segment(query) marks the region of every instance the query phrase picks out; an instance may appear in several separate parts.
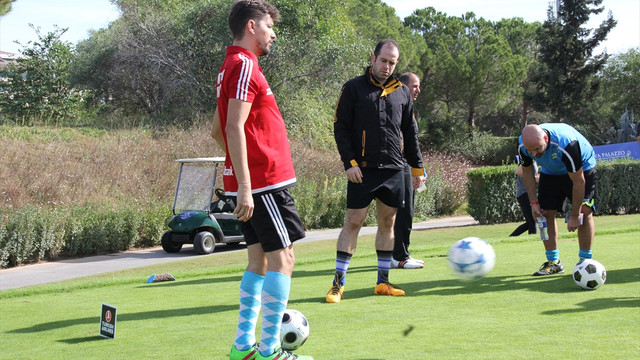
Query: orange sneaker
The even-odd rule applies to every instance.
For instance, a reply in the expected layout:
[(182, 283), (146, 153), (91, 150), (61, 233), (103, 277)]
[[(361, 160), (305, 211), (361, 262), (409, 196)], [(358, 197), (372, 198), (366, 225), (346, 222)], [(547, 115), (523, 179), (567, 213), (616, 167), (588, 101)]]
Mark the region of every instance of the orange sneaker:
[(392, 284), (387, 282), (382, 282), (384, 283), (377, 284), (374, 290), (374, 294), (388, 295), (395, 296), (404, 296), (406, 292), (395, 285)]
[(343, 295), (344, 290), (344, 286), (340, 286), (334, 283), (329, 291), (326, 296), (326, 302), (329, 303), (338, 303), (340, 302)]

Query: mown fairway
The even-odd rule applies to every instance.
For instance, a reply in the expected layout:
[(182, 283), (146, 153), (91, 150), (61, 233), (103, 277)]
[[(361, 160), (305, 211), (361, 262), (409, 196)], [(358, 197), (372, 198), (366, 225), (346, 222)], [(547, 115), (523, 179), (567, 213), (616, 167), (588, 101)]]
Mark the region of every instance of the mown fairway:
[[(420, 270), (392, 270), (391, 280), (407, 290), (407, 296), (398, 298), (372, 295), (376, 277), (373, 236), (362, 237), (347, 276), (345, 299), (339, 304), (325, 304), (324, 297), (332, 279), (335, 263), (335, 240), (296, 244), (297, 263), (289, 307), (303, 312), (310, 321), (312, 335), (300, 351), (317, 359), (344, 360), (385, 359), (637, 359), (640, 352), (640, 215), (597, 217), (594, 258), (604, 264), (608, 272), (607, 284), (595, 291), (583, 291), (572, 282), (571, 271), (577, 260), (577, 239), (561, 225), (560, 240), (561, 259), (565, 264), (565, 274), (539, 278), (529, 276), (544, 262), (544, 250), (536, 235), (507, 237), (517, 224), (467, 227), (414, 232), (412, 239), (413, 256), (426, 260), (427, 268)], [(186, 256), (184, 261), (112, 273), (66, 282), (0, 292), (0, 359), (225, 359), (235, 334), (238, 288), (245, 260), (245, 251), (204, 256)], [(446, 259), (447, 248), (455, 241), (466, 236), (479, 236), (491, 243), (497, 254), (496, 268), (485, 278), (471, 283), (461, 283), (450, 274)], [(104, 302), (119, 308), (115, 341), (98, 337), (100, 305)], [(175, 276), (178, 281), (146, 284), (146, 279), (152, 274), (166, 272)]]

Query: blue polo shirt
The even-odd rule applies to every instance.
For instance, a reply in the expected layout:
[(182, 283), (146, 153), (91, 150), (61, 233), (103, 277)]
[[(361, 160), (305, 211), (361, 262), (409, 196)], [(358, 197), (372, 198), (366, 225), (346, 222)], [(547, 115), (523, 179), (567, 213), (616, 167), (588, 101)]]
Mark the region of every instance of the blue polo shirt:
[[(539, 126), (548, 133), (549, 141), (549, 146), (540, 158), (535, 158), (535, 161), (542, 167), (541, 172), (550, 175), (564, 175), (575, 172), (581, 168), (584, 172), (595, 167), (596, 162), (593, 148), (584, 136), (575, 129), (569, 125), (561, 123), (546, 123)], [(525, 148), (522, 143), (522, 136), (519, 136), (519, 143), (520, 163), (524, 166), (531, 166), (534, 158)]]

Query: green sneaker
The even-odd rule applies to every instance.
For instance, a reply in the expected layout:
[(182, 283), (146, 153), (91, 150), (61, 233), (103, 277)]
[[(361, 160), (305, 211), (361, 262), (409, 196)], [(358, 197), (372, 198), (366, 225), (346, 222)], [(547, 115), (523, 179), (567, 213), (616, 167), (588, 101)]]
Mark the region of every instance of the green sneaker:
[(564, 271), (562, 263), (558, 260), (558, 262), (556, 263), (548, 261), (544, 263), (541, 267), (537, 272), (533, 273), (533, 276), (541, 276), (550, 275), (558, 273), (564, 273)]
[(275, 352), (271, 355), (266, 357), (262, 356), (259, 351), (256, 351), (257, 355), (255, 359), (258, 360), (313, 360), (312, 356), (298, 355), (294, 354), (288, 351), (284, 350), (280, 347), (278, 347)]
[(229, 359), (232, 360), (255, 360), (257, 355), (259, 355), (256, 344), (254, 344), (250, 349), (243, 351), (237, 350), (237, 349), (234, 344), (229, 354)]

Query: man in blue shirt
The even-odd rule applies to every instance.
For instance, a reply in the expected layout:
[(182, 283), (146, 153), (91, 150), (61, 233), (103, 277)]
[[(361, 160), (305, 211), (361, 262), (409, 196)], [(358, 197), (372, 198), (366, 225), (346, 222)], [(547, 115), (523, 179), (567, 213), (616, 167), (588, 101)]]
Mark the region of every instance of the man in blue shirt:
[[(553, 124), (529, 125), (523, 129), (519, 142), (520, 163), (523, 167), (523, 177), (528, 194), (534, 219), (544, 215), (548, 225), (549, 240), (543, 242), (545, 247), (547, 260), (533, 276), (541, 276), (564, 272), (557, 245), (557, 225), (555, 219), (557, 211), (562, 210), (565, 197), (571, 201), (571, 210), (567, 223), (567, 229), (571, 232), (577, 230), (580, 249), (579, 256), (581, 260), (593, 257), (591, 248), (595, 232), (593, 218), (595, 190), (595, 155), (592, 147), (584, 136), (567, 124), (557, 123)], [(537, 191), (532, 165), (534, 159), (542, 167)]]

